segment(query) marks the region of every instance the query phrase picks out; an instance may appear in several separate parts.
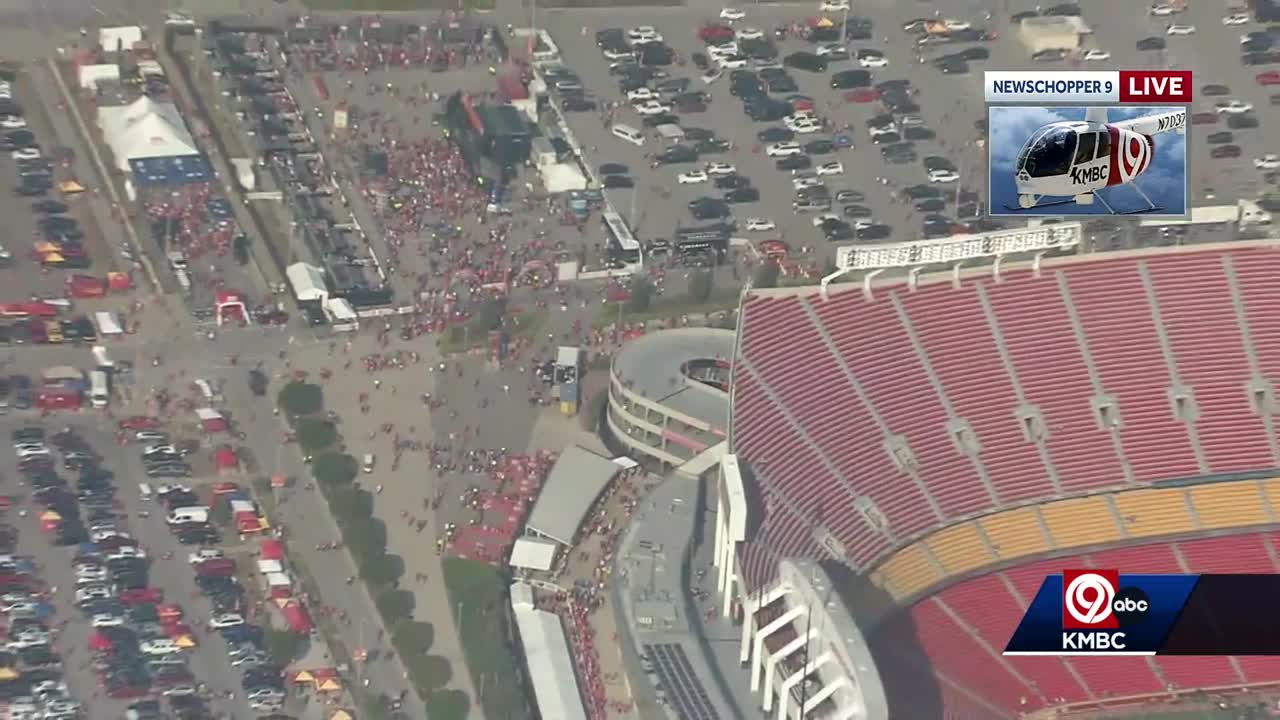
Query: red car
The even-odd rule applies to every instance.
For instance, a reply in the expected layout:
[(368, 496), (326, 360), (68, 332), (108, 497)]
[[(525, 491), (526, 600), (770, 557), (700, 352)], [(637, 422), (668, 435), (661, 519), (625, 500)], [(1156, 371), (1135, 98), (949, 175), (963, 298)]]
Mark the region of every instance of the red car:
[(1256, 75), (1256, 80), (1258, 84), (1263, 86), (1280, 85), (1280, 71), (1271, 70), (1260, 73)]
[(697, 35), (699, 39), (706, 43), (713, 43), (731, 41), (736, 37), (735, 31), (730, 27), (726, 25), (716, 24), (708, 24), (700, 28)]
[(151, 693), (150, 688), (143, 686), (136, 686), (127, 685), (123, 686), (109, 686), (105, 694), (114, 699), (135, 699), (147, 696)]
[(872, 88), (863, 88), (850, 91), (845, 94), (846, 101), (854, 103), (869, 103), (879, 101), (881, 97), (881, 93), (878, 89)]
[(1213, 112), (1200, 112), (1198, 113), (1194, 113), (1191, 117), (1191, 121), (1193, 125), (1217, 124), (1219, 118), (1217, 114)]
[(1223, 145), (1214, 148), (1211, 152), (1211, 157), (1215, 159), (1228, 159), (1239, 158), (1243, 152), (1238, 145)]
[(195, 566), (195, 571), (198, 576), (214, 576), (229, 577), (233, 575), (235, 571), (235, 564), (234, 560), (227, 558), (219, 558), (204, 561)]

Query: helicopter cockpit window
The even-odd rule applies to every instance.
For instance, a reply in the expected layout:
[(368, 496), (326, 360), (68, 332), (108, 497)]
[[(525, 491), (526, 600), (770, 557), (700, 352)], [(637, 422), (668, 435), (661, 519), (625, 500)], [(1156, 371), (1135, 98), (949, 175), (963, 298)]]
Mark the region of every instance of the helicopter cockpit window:
[(1095, 150), (1097, 143), (1098, 132), (1083, 132), (1079, 134), (1078, 146), (1075, 159), (1075, 164), (1091, 163), (1095, 158)]
[(1046, 133), (1034, 144), (1026, 158), (1024, 166), (1030, 177), (1048, 177), (1064, 175), (1070, 171), (1076, 148), (1076, 132), (1062, 126)]

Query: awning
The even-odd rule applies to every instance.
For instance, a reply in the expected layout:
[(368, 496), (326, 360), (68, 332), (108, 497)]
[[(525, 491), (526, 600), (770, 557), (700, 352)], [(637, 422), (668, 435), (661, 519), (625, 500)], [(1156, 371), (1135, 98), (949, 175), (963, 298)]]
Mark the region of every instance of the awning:
[(260, 553), (263, 560), (283, 560), (285, 554), (283, 545), (280, 541), (273, 539), (264, 539), (260, 544)]

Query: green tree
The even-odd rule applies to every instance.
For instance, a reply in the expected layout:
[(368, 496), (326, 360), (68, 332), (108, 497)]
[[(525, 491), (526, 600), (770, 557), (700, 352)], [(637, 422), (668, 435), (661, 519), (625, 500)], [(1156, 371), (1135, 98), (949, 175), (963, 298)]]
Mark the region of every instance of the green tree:
[(428, 716), (434, 720), (465, 720), (469, 712), (469, 699), (465, 692), (451, 689), (434, 692), (426, 699), (426, 708)]
[(487, 298), (482, 305), (478, 317), (478, 322), (481, 330), (486, 332), (501, 329), (506, 312), (506, 302), (504, 298)]
[(388, 586), (403, 576), (405, 567), (403, 559), (397, 555), (383, 553), (383, 554), (368, 558), (359, 565), (360, 576), (373, 588), (379, 588)]
[(322, 388), (318, 385), (299, 381), (291, 381), (281, 388), (277, 397), (278, 406), (288, 415), (294, 417), (312, 415), (318, 413), (323, 410), (324, 405)]
[(699, 305), (707, 302), (710, 298), (714, 288), (714, 279), (712, 273), (708, 271), (701, 271), (693, 274), (690, 279), (688, 291), (690, 300), (695, 304)]
[(265, 631), (265, 642), (268, 653), (278, 665), (288, 665), (301, 656), (305, 651), (308, 640), (305, 636), (300, 635), (288, 630), (284, 630), (268, 627)]
[(314, 418), (303, 418), (296, 424), (296, 436), (305, 456), (313, 456), (333, 446), (338, 437), (336, 426), (331, 421)]
[(776, 262), (771, 259), (765, 261), (756, 268), (753, 277), (753, 287), (758, 288), (772, 288), (777, 286), (780, 273), (780, 268)]
[(440, 656), (426, 655), (405, 660), (411, 681), (420, 695), (428, 695), (445, 687), (452, 678), (452, 670), (448, 660)]
[(627, 311), (631, 313), (645, 313), (650, 309), (655, 291), (653, 283), (647, 278), (637, 278), (632, 281), (630, 289), (630, 297), (627, 303)]
[(386, 625), (393, 626), (402, 621), (409, 619), (412, 615), (415, 603), (413, 593), (403, 590), (393, 589), (384, 591), (376, 596), (375, 602), (376, 606)]
[(318, 455), (313, 459), (312, 466), (313, 475), (323, 489), (349, 486), (358, 475), (359, 469), (356, 459), (350, 455), (334, 452), (326, 452)]
[(430, 623), (412, 620), (407, 620), (396, 625), (392, 634), (392, 642), (397, 651), (401, 656), (406, 657), (426, 655), (434, 641), (434, 628)]

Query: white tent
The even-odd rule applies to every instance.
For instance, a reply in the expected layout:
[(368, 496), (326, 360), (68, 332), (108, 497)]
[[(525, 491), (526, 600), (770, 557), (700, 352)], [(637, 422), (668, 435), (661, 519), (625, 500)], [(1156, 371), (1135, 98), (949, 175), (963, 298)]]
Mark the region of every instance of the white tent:
[(512, 567), (544, 571), (548, 571), (553, 567), (555, 555), (559, 545), (553, 541), (530, 537), (522, 537), (515, 541), (509, 562)]
[(582, 703), (574, 669), (575, 665), (560, 618), (553, 613), (516, 605), (513, 610), (539, 710), (542, 717), (560, 720), (586, 720), (586, 713)]
[(142, 27), (137, 26), (119, 26), (115, 27), (104, 27), (99, 30), (99, 46), (106, 52), (128, 51), (132, 50), (135, 44), (142, 41), (143, 37)]
[(81, 89), (96, 91), (100, 85), (120, 82), (120, 73), (119, 66), (115, 64), (93, 64), (79, 66), (79, 81)]
[(115, 157), (117, 168), (128, 173), (130, 169), (129, 161), (156, 158), (177, 157), (198, 155), (199, 151), (176, 106), (170, 103), (159, 103), (145, 96), (126, 106), (102, 107), (99, 111), (99, 125)]
[(317, 301), (324, 302), (328, 297), (323, 271), (319, 268), (304, 262), (298, 262), (286, 267), (286, 275), (292, 287), (297, 300), (302, 302)]

